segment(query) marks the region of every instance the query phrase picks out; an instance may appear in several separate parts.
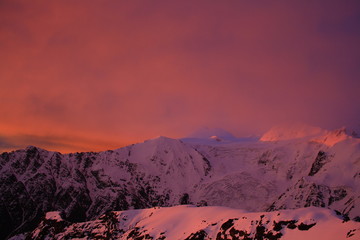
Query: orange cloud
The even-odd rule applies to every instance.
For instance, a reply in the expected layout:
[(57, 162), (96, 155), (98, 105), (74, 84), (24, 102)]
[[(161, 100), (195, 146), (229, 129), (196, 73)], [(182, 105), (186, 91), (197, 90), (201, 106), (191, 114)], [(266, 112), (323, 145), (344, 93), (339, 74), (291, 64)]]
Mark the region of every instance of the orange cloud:
[[(12, 137), (15, 146), (20, 140), (13, 136), (51, 136), (64, 139), (55, 141), (88, 148), (101, 149), (133, 142), (159, 135), (181, 137), (201, 126), (224, 127), (238, 135), (258, 133), (281, 121), (305, 121), (324, 127), (333, 127), (358, 124), (360, 120), (358, 108), (360, 83), (358, 63), (360, 59), (360, 6), (356, 1), (317, 3), (300, 3), (278, 2), (274, 3), (229, 1), (222, 3), (209, 1), (155, 2), (75, 1), (48, 2), (36, 1), (8, 1), (0, 2), (0, 109), (2, 113), (0, 120), (0, 134)], [(23, 138), (21, 146), (31, 138)]]

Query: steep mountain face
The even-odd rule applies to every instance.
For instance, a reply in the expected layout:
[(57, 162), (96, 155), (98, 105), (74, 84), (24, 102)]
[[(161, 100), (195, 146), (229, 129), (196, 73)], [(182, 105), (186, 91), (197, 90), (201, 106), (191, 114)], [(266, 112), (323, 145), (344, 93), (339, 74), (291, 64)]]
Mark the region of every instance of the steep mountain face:
[(281, 209), (294, 209), (304, 207), (315, 206), (319, 207), (337, 209), (336, 211), (343, 216), (358, 221), (360, 220), (358, 213), (360, 212), (360, 202), (359, 194), (354, 193), (354, 192), (351, 188), (343, 186), (344, 187), (330, 187), (326, 185), (318, 184), (308, 181), (310, 179), (302, 178), (293, 186), (288, 189), (270, 206), (268, 210), (271, 211)]
[(206, 199), (210, 205), (220, 205), (245, 209), (252, 211), (272, 210), (305, 207), (311, 206), (328, 207), (338, 211), (352, 218), (357, 218), (360, 214), (359, 204), (360, 152), (360, 140), (346, 138), (331, 146), (315, 141), (310, 138), (283, 141), (247, 143), (228, 145), (202, 145), (196, 146), (199, 151), (209, 159), (214, 170), (211, 181), (202, 182), (197, 192), (201, 199)]
[[(94, 220), (106, 212), (148, 208), (156, 206), (172, 206), (180, 204), (193, 204), (231, 207), (256, 212), (269, 210), (290, 209), (314, 206), (333, 209), (346, 218), (360, 221), (360, 183), (360, 140), (343, 135), (343, 131), (334, 132), (320, 131), (325, 135), (298, 137), (291, 139), (271, 141), (227, 142), (195, 140), (179, 140), (162, 137), (111, 151), (63, 154), (32, 147), (0, 155), (0, 238), (22, 232), (33, 231), (47, 211), (58, 211), (68, 226), (73, 222)], [(204, 232), (193, 232), (193, 239)], [(297, 133), (291, 133), (296, 136), (303, 136)], [(280, 135), (271, 130), (273, 135)]]
[(187, 205), (165, 208), (156, 208), (115, 212), (111, 211), (94, 220), (80, 223), (71, 223), (62, 219), (59, 212), (48, 212), (36, 229), (31, 232), (26, 236), (22, 235), (16, 236), (12, 240), (24, 238), (29, 239), (128, 239), (167, 239), (196, 240), (215, 239), (219, 240), (232, 239), (268, 239), (275, 240), (280, 239), (284, 240), (289, 239), (294, 240), (301, 239), (325, 239), (329, 240), (354, 239), (360, 238), (360, 223), (351, 221), (345, 221), (337, 216), (330, 210), (319, 208), (298, 209), (293, 211), (281, 211), (257, 213), (249, 213), (239, 210), (221, 207), (196, 207)]
[(331, 147), (324, 147), (327, 145), (322, 145), (313, 161), (307, 174), (302, 174), (304, 177), (296, 177), (297, 181), (292, 183), (271, 205), (268, 210), (287, 209), (295, 209), (301, 207), (316, 206), (334, 209), (343, 215), (358, 221), (360, 220), (360, 175), (359, 171), (360, 157), (359, 151), (360, 147), (358, 140), (354, 139), (351, 140), (347, 139)]
[(9, 231), (1, 230), (2, 238), (14, 231), (18, 232), (31, 229), (45, 212), (56, 210), (61, 211), (63, 217), (70, 221), (82, 221), (92, 219), (109, 210), (125, 210), (131, 208), (135, 209), (156, 206), (167, 206), (179, 204), (180, 201), (187, 203), (186, 194), (205, 177), (210, 173), (211, 166), (207, 159), (192, 148), (177, 140), (169, 139), (161, 137), (157, 139), (113, 151), (94, 153), (61, 154), (56, 152), (50, 152), (34, 147), (9, 153), (3, 153), (0, 158), (0, 205), (0, 214), (2, 218), (0, 229), (8, 229)]

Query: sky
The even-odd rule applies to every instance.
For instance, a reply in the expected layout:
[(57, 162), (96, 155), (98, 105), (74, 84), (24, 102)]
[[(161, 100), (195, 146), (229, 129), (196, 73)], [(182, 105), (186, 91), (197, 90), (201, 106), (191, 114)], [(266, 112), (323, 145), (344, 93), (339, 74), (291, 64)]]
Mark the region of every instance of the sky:
[(203, 127), (227, 129), (237, 137), (259, 135), (275, 125), (296, 121), (328, 129), (334, 129), (344, 126), (360, 129), (360, 2), (355, 0), (341, 1), (250, 1), (228, 0), (224, 1), (202, 0), (167, 1), (163, 0), (145, 1), (91, 1), (37, 1), (0, 0), (0, 151), (16, 149), (31, 145), (62, 152), (93, 151), (112, 149), (161, 135), (175, 138), (184, 137)]

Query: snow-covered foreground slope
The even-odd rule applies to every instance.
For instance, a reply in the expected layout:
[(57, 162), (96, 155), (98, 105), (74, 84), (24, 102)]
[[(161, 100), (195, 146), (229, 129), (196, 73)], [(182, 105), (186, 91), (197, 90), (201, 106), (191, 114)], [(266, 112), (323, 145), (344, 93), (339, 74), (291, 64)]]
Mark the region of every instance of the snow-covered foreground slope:
[(355, 239), (360, 239), (360, 222), (344, 221), (332, 211), (325, 209), (312, 207), (304, 209), (254, 213), (246, 212), (241, 210), (222, 207), (198, 207), (187, 205), (162, 208), (157, 207), (148, 209), (108, 212), (95, 220), (81, 223), (72, 223), (65, 221), (60, 217), (59, 212), (49, 212), (34, 231), (23, 235), (16, 236), (11, 240), (20, 239), (135, 239), (167, 239), (176, 240), (227, 239), (266, 239), (301, 240), (305, 239), (312, 240), (324, 239), (328, 240)]
[(283, 139), (276, 138), (285, 132), (278, 133), (273, 129), (260, 141), (238, 141), (238, 139), (222, 141), (213, 138), (205, 139), (185, 139), (181, 140), (162, 137), (118, 149), (96, 153), (92, 152), (62, 154), (33, 147), (0, 155), (0, 239), (13, 234), (32, 230), (47, 211), (60, 211), (64, 219), (71, 222), (86, 221), (97, 218), (105, 212), (148, 208), (156, 206), (172, 206), (180, 204), (196, 204), (200, 202), (213, 206), (224, 206), (256, 212), (292, 209), (314, 206), (332, 209), (349, 219), (360, 221), (360, 140), (347, 136), (343, 130), (335, 131), (306, 131), (301, 128), (297, 134), (295, 128)]

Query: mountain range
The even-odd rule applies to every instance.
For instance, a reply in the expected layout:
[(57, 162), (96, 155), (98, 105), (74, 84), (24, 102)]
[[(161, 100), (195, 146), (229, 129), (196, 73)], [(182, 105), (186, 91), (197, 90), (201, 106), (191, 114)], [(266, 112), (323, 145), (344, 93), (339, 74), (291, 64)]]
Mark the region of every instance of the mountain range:
[[(182, 139), (160, 137), (114, 150), (99, 152), (85, 152), (65, 154), (49, 151), (33, 146), (11, 152), (5, 152), (0, 155), (0, 239), (26, 239), (67, 239), (72, 238), (127, 239), (295, 239), (295, 235), (314, 240), (320, 234), (333, 236), (325, 239), (355, 239), (360, 236), (360, 139), (348, 135), (344, 128), (332, 131), (306, 126), (275, 127), (259, 138), (239, 139), (230, 134), (193, 136)], [(331, 225), (343, 235), (330, 234), (325, 231)]]

